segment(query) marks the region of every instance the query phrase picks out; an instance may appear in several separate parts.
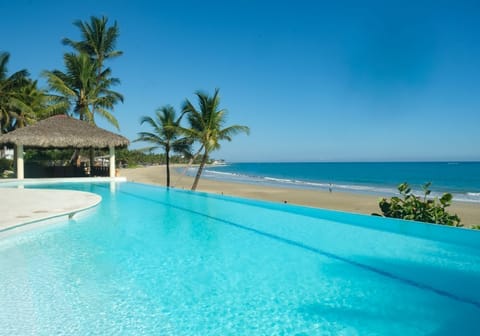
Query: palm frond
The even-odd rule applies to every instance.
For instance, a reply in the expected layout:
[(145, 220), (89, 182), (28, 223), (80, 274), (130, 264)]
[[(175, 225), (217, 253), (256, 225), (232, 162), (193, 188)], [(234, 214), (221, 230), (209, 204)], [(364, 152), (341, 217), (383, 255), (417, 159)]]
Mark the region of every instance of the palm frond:
[(107, 110), (103, 108), (99, 107), (97, 107), (95, 111), (96, 113), (105, 119), (111, 124), (118, 130), (120, 130), (120, 127), (117, 119)]

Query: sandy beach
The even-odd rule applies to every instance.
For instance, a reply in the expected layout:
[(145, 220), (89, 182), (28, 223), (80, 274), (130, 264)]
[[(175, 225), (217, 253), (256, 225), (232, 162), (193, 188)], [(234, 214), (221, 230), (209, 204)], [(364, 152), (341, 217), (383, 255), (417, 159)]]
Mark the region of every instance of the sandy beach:
[[(197, 190), (212, 193), (243, 197), (253, 199), (266, 200), (276, 202), (287, 202), (293, 204), (365, 214), (377, 213), (381, 212), (378, 206), (379, 197), (374, 196), (332, 191), (334, 192), (306, 190), (253, 185), (248, 184), (232, 183), (209, 180), (202, 178), (199, 183)], [(152, 166), (148, 167), (120, 169), (120, 176), (126, 177), (128, 181), (159, 185), (166, 185), (165, 166)], [(480, 225), (480, 207), (477, 203), (458, 202), (454, 202), (450, 208), (450, 212), (458, 214), (460, 217), (464, 226)], [(172, 187), (183, 189), (190, 189), (193, 182), (193, 178), (176, 172), (177, 167), (171, 167), (171, 181)]]

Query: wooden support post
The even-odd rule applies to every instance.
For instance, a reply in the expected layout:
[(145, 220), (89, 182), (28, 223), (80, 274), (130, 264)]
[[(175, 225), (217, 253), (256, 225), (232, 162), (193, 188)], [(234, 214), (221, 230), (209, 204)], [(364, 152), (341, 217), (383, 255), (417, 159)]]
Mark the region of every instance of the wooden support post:
[(24, 178), (24, 164), (23, 149), (23, 145), (20, 144), (20, 145), (15, 146), (17, 160), (16, 164), (17, 172), (17, 179), (23, 180)]

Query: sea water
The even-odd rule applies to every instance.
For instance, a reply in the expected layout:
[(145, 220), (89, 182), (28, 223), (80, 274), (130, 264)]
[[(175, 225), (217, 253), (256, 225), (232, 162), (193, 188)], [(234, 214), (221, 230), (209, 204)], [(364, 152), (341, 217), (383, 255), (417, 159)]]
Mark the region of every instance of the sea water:
[[(422, 185), (428, 182), (432, 183), (431, 188), (435, 197), (447, 192), (452, 193), (455, 200), (475, 202), (480, 202), (480, 162), (357, 162), (353, 163), (343, 162), (341, 163), (234, 163), (223, 165), (215, 165), (207, 167), (202, 177), (206, 178), (227, 181), (296, 188), (341, 191), (391, 196), (397, 192), (397, 186), (401, 183), (405, 182), (409, 183), (417, 194), (422, 194)], [(195, 168), (191, 168), (187, 174), (194, 176)]]
[[(478, 320), (480, 312), (480, 232), (422, 224), (435, 239), (403, 234), (401, 223), (411, 227), (413, 223), (376, 217), (357, 215), (162, 188), (132, 183), (120, 183), (113, 188), (108, 184), (69, 184), (44, 186), (44, 188), (65, 188), (93, 192), (102, 196), (102, 201), (89, 215), (0, 239), (0, 335), (404, 335), (480, 335)], [(454, 232), (470, 238), (468, 244), (451, 240)], [(391, 226), (400, 230), (382, 230)]]

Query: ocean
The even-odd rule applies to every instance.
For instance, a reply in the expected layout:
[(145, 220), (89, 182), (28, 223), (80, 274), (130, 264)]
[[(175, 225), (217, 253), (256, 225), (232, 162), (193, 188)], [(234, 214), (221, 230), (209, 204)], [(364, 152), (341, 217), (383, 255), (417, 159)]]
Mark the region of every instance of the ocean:
[[(201, 178), (232, 182), (236, 182), (270, 186), (320, 190), (327, 190), (331, 188), (333, 192), (349, 192), (389, 196), (397, 194), (397, 185), (407, 181), (417, 195), (421, 195), (422, 185), (428, 182), (432, 183), (431, 188), (433, 196), (439, 196), (446, 192), (452, 193), (456, 201), (480, 202), (480, 162), (376, 162), (306, 163), (287, 163), (235, 163), (207, 166)], [(187, 174), (193, 176), (196, 169), (192, 167)]]

